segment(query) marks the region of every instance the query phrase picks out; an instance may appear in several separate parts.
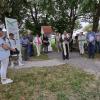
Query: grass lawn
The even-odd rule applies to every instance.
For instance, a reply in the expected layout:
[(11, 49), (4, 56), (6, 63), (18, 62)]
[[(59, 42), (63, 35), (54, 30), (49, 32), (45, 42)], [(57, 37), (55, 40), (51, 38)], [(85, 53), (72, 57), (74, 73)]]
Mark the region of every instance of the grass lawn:
[(10, 69), (9, 72), (9, 76), (11, 76), (12, 80), (14, 77), (14, 83), (7, 85), (1, 85), (0, 83), (0, 100), (100, 100), (96, 98), (99, 97), (99, 85), (97, 85), (98, 81), (95, 80), (95, 76), (84, 72), (79, 69), (76, 69), (70, 66), (66, 65), (61, 65), (63, 66), (57, 66), (46, 68), (36, 68), (26, 69), (16, 70), (16, 72), (12, 72), (14, 71)]
[(47, 54), (41, 53), (41, 55), (40, 56), (36, 56), (30, 57), (30, 60), (34, 61), (41, 60), (48, 60), (49, 59)]

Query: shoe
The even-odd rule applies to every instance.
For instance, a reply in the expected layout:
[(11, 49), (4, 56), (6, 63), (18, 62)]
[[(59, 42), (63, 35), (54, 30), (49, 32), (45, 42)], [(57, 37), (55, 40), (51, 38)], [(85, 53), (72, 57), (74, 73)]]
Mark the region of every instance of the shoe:
[(15, 67), (14, 66), (14, 62), (11, 62), (11, 68)]
[(68, 57), (65, 59), (69, 60), (69, 57)]
[(8, 79), (5, 79), (1, 80), (1, 83), (4, 84), (8, 84), (13, 82), (13, 80), (6, 78)]
[(63, 57), (63, 60), (65, 60), (65, 57)]
[(24, 66), (24, 64), (20, 63), (19, 62), (19, 66)]
[(20, 61), (18, 61), (18, 65), (21, 66), (25, 65)]

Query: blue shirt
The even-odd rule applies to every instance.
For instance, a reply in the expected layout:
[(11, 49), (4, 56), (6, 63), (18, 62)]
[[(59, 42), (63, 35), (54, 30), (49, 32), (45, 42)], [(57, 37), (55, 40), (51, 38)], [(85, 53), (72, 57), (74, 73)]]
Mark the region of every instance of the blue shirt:
[(5, 40), (0, 37), (0, 60), (2, 60), (9, 57), (10, 55), (10, 50), (6, 50), (2, 48), (2, 44), (8, 44)]
[(29, 41), (28, 38), (21, 38), (20, 42), (22, 46), (28, 46)]
[[(86, 38), (88, 42), (93, 42), (97, 39), (96, 38), (95, 32), (88, 32)], [(94, 41), (91, 41), (92, 40)]]

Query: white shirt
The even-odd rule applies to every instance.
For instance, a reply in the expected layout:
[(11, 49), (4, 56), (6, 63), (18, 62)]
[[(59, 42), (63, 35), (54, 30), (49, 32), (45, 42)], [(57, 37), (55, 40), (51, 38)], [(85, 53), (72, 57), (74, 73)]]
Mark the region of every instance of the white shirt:
[(16, 47), (16, 40), (12, 39), (7, 40), (10, 42), (11, 43), (9, 43), (11, 48), (15, 49)]
[(84, 35), (79, 35), (78, 37), (79, 45), (84, 45), (85, 42), (86, 44), (86, 36)]
[(86, 36), (84, 35), (79, 35), (78, 38), (79, 41), (86, 41)]
[(62, 41), (66, 44), (67, 44), (69, 43), (70, 42), (64, 39), (67, 38), (69, 39), (70, 38), (69, 34), (66, 34), (66, 37), (63, 33), (62, 35), (62, 39), (65, 41)]
[[(65, 36), (66, 35), (62, 34), (62, 38), (64, 41)], [(67, 33), (66, 36), (68, 39), (70, 37)]]

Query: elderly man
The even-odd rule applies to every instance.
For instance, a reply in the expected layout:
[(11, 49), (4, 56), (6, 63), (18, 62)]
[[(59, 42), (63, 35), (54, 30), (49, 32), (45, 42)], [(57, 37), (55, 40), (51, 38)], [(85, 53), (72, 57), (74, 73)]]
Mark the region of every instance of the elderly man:
[(95, 43), (96, 39), (95, 32), (91, 31), (90, 30), (87, 34), (86, 39), (87, 39), (88, 47), (88, 54), (89, 58), (94, 58), (95, 56)]
[(69, 59), (69, 41), (70, 37), (68, 33), (65, 31), (64, 32), (62, 35), (62, 48), (63, 52), (62, 53), (64, 61), (65, 59)]
[(8, 65), (9, 62), (10, 50), (14, 51), (15, 50), (11, 49), (9, 45), (6, 41), (6, 39), (3, 39), (4, 35), (4, 34), (1, 30), (0, 33), (0, 57), (1, 67), (0, 71), (1, 77), (1, 83), (4, 84), (12, 83), (13, 81), (14, 80), (9, 79), (6, 77)]
[(82, 33), (84, 32), (81, 32), (78, 37), (79, 46), (80, 54), (84, 54), (84, 45), (86, 41), (86, 36)]
[(28, 50), (29, 40), (27, 36), (27, 34), (24, 34), (21, 39), (20, 41), (21, 45), (22, 53), (22, 59), (25, 61), (29, 60), (28, 59)]
[(33, 37), (32, 33), (28, 33), (28, 38), (29, 42), (28, 49), (28, 53), (29, 57), (33, 56), (34, 54), (33, 41)]

